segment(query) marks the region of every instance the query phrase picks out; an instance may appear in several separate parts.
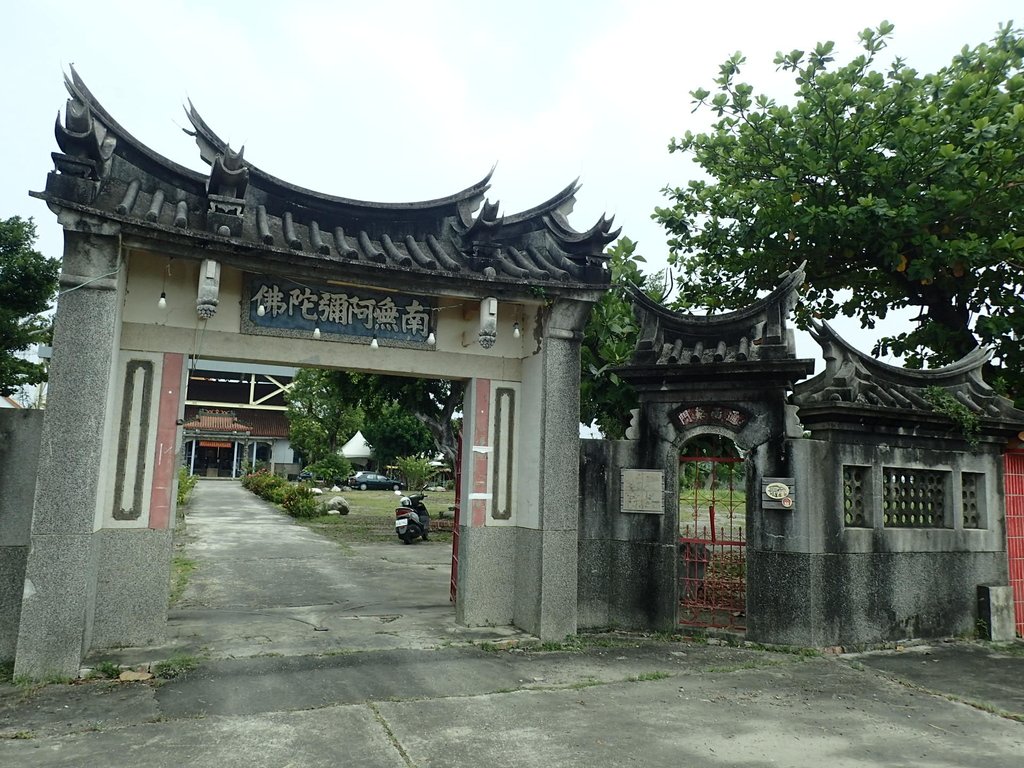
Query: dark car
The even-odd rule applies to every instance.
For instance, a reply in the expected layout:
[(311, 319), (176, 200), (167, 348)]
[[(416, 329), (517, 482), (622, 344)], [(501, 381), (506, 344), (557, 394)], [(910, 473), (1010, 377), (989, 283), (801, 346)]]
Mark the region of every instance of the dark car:
[(398, 480), (384, 475), (373, 472), (362, 471), (354, 474), (348, 480), (348, 485), (354, 489), (365, 490), (405, 490), (405, 484)]

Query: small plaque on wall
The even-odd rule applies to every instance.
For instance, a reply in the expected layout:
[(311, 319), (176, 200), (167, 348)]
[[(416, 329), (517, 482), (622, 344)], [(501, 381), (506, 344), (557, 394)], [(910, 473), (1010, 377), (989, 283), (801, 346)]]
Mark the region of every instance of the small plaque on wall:
[(796, 496), (795, 481), (794, 477), (775, 477), (773, 478), (762, 478), (761, 482), (762, 494), (761, 502), (762, 508), (766, 510), (770, 509), (788, 511), (793, 511), (794, 501)]
[(620, 512), (625, 513), (648, 514), (664, 514), (664, 472), (660, 470), (621, 469), (621, 501)]

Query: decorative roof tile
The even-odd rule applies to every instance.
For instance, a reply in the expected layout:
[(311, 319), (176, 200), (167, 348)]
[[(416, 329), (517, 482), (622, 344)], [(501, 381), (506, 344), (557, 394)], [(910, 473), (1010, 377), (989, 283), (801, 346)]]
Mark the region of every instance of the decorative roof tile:
[(793, 400), (801, 409), (801, 416), (831, 405), (836, 412), (846, 409), (887, 413), (896, 410), (935, 414), (929, 390), (937, 388), (945, 391), (960, 404), (979, 417), (1015, 425), (1024, 425), (1024, 412), (1013, 407), (1011, 401), (999, 396), (982, 378), (983, 365), (991, 358), (991, 351), (979, 347), (951, 365), (934, 369), (915, 370), (890, 365), (875, 359), (854, 348), (843, 339), (826, 323), (814, 323), (811, 333), (822, 348), (826, 364), (824, 372), (795, 386)]
[(206, 252), (246, 250), (249, 268), (266, 272), (260, 258), (289, 253), (311, 266), (343, 263), (358, 268), (430, 274), (435, 277), (475, 278), (515, 284), (563, 284), (567, 286), (605, 287), (610, 279), (604, 249), (619, 233), (603, 215), (591, 229), (578, 233), (566, 221), (580, 186), (576, 181), (540, 205), (515, 215), (501, 216), (498, 204), (485, 199), (492, 173), (467, 188), (441, 199), (406, 203), (366, 202), (317, 192), (288, 183), (259, 169), (218, 137), (190, 102), (186, 110), (201, 157), (211, 168), (206, 175), (182, 167), (152, 151), (129, 134), (103, 109), (73, 68), (65, 81), (70, 95), (64, 124), (57, 123), (57, 139), (63, 153), (54, 153), (55, 169), (49, 176), (45, 192), (35, 194), (55, 207), (69, 207), (118, 221), (139, 236), (167, 237), (173, 233), (199, 241)]
[(697, 315), (673, 311), (653, 301), (637, 288), (630, 289), (634, 312), (641, 326), (634, 352), (633, 365), (676, 366), (698, 366), (718, 363), (751, 362), (792, 358), (795, 354), (792, 332), (787, 326), (787, 318), (796, 301), (797, 293), (804, 280), (803, 265), (781, 276), (779, 286), (767, 296), (741, 310), (717, 315)]

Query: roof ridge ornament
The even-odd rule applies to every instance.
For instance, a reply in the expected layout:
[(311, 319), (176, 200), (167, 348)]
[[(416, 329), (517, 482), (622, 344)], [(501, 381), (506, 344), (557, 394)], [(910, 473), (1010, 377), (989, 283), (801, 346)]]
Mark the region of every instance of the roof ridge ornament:
[(66, 103), (63, 124), (59, 111), (56, 118), (54, 131), (56, 140), (61, 152), (51, 153), (55, 168), (47, 187), (55, 186), (77, 202), (92, 203), (99, 189), (100, 181), (108, 176), (117, 142), (104, 125), (96, 119), (88, 102), (80, 96), (73, 82), (65, 74), (65, 84), (71, 96)]
[(743, 309), (716, 315), (698, 315), (672, 310), (653, 300), (635, 286), (626, 286), (635, 314), (641, 326), (633, 356), (633, 365), (678, 365), (767, 360), (795, 359), (795, 344), (792, 329), (788, 328), (787, 319), (796, 303), (799, 291), (804, 281), (804, 264), (781, 275), (779, 284), (772, 292)]
[(997, 394), (983, 379), (982, 369), (992, 356), (992, 351), (980, 346), (952, 364), (934, 369), (912, 369), (891, 365), (871, 357), (855, 348), (844, 339), (826, 322), (814, 322), (810, 333), (822, 348), (826, 364), (824, 372), (794, 387), (794, 402), (802, 408), (829, 404), (839, 408), (866, 408), (885, 412), (894, 408), (929, 413), (935, 413), (932, 393), (937, 389), (945, 391), (949, 397), (980, 417), (1007, 421), (1017, 424), (1024, 423), (1024, 412), (1013, 407), (1011, 402)]

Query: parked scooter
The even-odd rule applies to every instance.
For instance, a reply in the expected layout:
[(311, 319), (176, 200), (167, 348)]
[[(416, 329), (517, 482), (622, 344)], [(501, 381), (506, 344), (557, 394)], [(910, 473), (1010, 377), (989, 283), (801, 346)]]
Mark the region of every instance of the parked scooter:
[(410, 544), (418, 538), (428, 541), (429, 525), (429, 513), (423, 502), (426, 496), (422, 492), (400, 497), (399, 505), (395, 512), (395, 524), (396, 534), (404, 544)]

